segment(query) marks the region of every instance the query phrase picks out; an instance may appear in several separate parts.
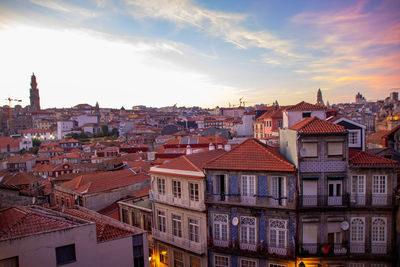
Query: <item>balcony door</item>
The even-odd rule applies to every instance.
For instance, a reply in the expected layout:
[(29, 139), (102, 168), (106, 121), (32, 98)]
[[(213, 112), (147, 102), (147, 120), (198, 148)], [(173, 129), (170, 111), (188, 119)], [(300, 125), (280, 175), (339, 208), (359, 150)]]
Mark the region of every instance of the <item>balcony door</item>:
[(317, 195), (318, 189), (317, 191), (318, 180), (303, 180), (303, 197), (302, 195), (303, 206), (317, 206)]
[(357, 176), (352, 176), (351, 189), (351, 201), (352, 205), (365, 205), (365, 175), (359, 175)]
[(315, 254), (317, 251), (317, 246), (318, 228), (318, 224), (314, 223), (304, 223), (303, 226), (303, 234), (302, 239), (303, 243), (302, 247), (304, 251), (309, 253), (310, 254)]
[(215, 180), (215, 190), (214, 194), (217, 196), (217, 200), (220, 201), (225, 201), (227, 192), (227, 180), (225, 175), (216, 175)]
[(340, 180), (332, 180), (328, 181), (328, 205), (333, 206), (338, 206), (342, 205), (342, 181)]

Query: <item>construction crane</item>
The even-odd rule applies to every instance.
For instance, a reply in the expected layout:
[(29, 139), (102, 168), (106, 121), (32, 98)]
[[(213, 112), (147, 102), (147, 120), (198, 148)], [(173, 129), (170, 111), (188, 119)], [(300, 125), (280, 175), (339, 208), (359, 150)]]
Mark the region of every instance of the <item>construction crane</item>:
[(12, 119), (12, 102), (14, 101), (18, 102), (22, 102), (22, 100), (17, 99), (13, 99), (9, 97), (10, 98), (4, 99), (9, 102), (9, 131), (11, 136), (13, 128)]

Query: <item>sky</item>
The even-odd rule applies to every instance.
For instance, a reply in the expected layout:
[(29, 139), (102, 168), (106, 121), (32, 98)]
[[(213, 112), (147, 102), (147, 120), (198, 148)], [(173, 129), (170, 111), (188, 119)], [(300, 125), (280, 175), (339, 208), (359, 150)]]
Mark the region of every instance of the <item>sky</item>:
[(315, 104), (318, 87), (322, 90), (324, 100), (330, 103), (353, 102), (358, 91), (369, 100), (385, 99), (391, 91), (400, 91), (400, 0), (332, 1), (310, 0), (283, 1), (279, 0), (206, 0), (87, 0), (0, 0), (0, 88), (4, 106), (9, 103), (4, 100), (9, 97), (22, 100), (22, 106), (29, 105), (30, 77), (34, 71), (37, 78), (42, 108), (61, 107), (71, 107), (81, 103), (94, 105), (98, 100), (100, 107), (119, 108), (123, 106), (128, 109), (136, 105), (158, 107), (175, 105), (208, 107), (238, 105), (240, 97), (249, 106), (262, 103), (270, 104), (277, 100), (280, 105), (296, 104), (302, 100)]

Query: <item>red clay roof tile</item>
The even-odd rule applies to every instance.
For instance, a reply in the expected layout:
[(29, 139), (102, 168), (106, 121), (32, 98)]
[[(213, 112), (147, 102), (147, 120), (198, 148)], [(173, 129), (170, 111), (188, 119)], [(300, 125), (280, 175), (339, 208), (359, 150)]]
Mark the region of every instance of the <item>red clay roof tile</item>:
[(327, 108), (323, 106), (320, 106), (308, 103), (304, 101), (301, 102), (293, 106), (288, 107), (284, 110), (291, 111), (303, 111), (320, 110), (326, 110)]
[(303, 134), (326, 134), (345, 133), (347, 132), (345, 128), (343, 126), (332, 123), (325, 120), (320, 119), (317, 117), (309, 117), (311, 118), (307, 118), (300, 122), (290, 128), (291, 130), (295, 130)]
[(353, 149), (349, 149), (349, 161), (350, 165), (357, 167), (387, 167), (400, 168), (400, 166), (399, 162), (389, 159), (376, 155), (360, 150)]

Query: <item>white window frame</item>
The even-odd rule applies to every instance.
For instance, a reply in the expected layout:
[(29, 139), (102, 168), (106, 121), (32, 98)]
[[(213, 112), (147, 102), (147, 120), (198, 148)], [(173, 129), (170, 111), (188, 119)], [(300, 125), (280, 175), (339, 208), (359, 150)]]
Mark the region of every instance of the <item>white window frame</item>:
[(158, 210), (157, 213), (158, 230), (165, 233), (167, 229), (166, 222), (166, 212), (161, 210)]
[(182, 182), (178, 180), (174, 180), (176, 179), (172, 180), (173, 196), (175, 198), (181, 199), (182, 197)]
[[(229, 240), (229, 232), (230, 234), (229, 227), (229, 216), (226, 214), (213, 214), (213, 236), (214, 240), (227, 241)], [(218, 218), (218, 220), (215, 219)], [(224, 220), (219, 220), (222, 219)]]
[(252, 175), (242, 175), (241, 178), (241, 196), (248, 197), (254, 197), (256, 193), (256, 176)]
[(163, 195), (165, 195), (166, 191), (166, 182), (164, 178), (162, 178), (158, 177), (157, 180), (157, 184), (158, 194)]
[(244, 266), (244, 261), (251, 262), (249, 263), (254, 263), (254, 267), (258, 267), (258, 261), (254, 259), (244, 258), (240, 258), (239, 263), (241, 264), (238, 266), (243, 267), (249, 267), (249, 265), (245, 264)]
[[(372, 217), (371, 224), (371, 243), (375, 244), (379, 244), (386, 243), (387, 241), (387, 218), (385, 217)], [(379, 227), (378, 230), (374, 224), (374, 222), (378, 220), (379, 220), (383, 221), (384, 225), (383, 226), (383, 230), (381, 229), (379, 229), (382, 226), (377, 226)]]
[[(382, 195), (387, 194), (387, 184), (388, 182), (387, 175), (373, 175), (372, 180), (372, 194), (375, 195)], [(382, 185), (382, 180), (379, 179), (384, 178), (384, 185)]]
[[(288, 222), (287, 220), (277, 219), (269, 219), (269, 224), (268, 222), (269, 229), (268, 234), (269, 246), (273, 247), (274, 248), (287, 248), (288, 227)], [(282, 227), (274, 226), (277, 224), (283, 224), (283, 229)], [(282, 233), (283, 235), (283, 244), (279, 241), (281, 241)]]
[(189, 240), (193, 242), (199, 243), (200, 242), (200, 238), (199, 219), (188, 218), (189, 230)]
[[(218, 254), (214, 254), (214, 267), (222, 267), (229, 266), (227, 267), (231, 266), (230, 263), (230, 257), (228, 256)], [(217, 261), (217, 257), (224, 258), (228, 259), (227, 260), (227, 265), (224, 266), (224, 265), (217, 264), (216, 259)]]
[[(361, 130), (356, 129), (350, 130), (352, 129), (348, 129), (349, 134), (348, 137), (348, 146), (351, 147), (360, 147), (361, 145)], [(355, 142), (351, 142), (355, 140), (357, 141)], [(354, 137), (355, 134), (355, 139)]]
[[(366, 231), (365, 217), (352, 217), (350, 223), (350, 242), (361, 243), (365, 242), (365, 229)], [(353, 229), (353, 221), (357, 221), (355, 220), (361, 220), (362, 222), (362, 229)], [(358, 227), (360, 226), (355, 226)]]
[[(257, 243), (257, 218), (252, 216), (240, 216), (240, 242), (244, 244), (249, 244), (256, 245)], [(254, 220), (254, 225), (252, 224), (247, 224), (249, 223), (245, 222), (250, 220)], [(254, 230), (254, 238), (253, 240), (252, 236)]]
[[(272, 176), (271, 179), (271, 187), (270, 185), (271, 190), (270, 194), (272, 197), (273, 202), (277, 205), (282, 206), (286, 206), (286, 198), (285, 200), (286, 194), (286, 177), (282, 176)], [(280, 179), (278, 178), (281, 178), (282, 184), (281, 192), (279, 192), (279, 183)]]
[(172, 214), (172, 234), (177, 237), (182, 238), (182, 215)]
[(189, 185), (189, 197), (191, 201), (194, 201), (198, 202), (199, 200), (199, 195), (200, 187), (199, 183), (194, 183), (190, 182)]

